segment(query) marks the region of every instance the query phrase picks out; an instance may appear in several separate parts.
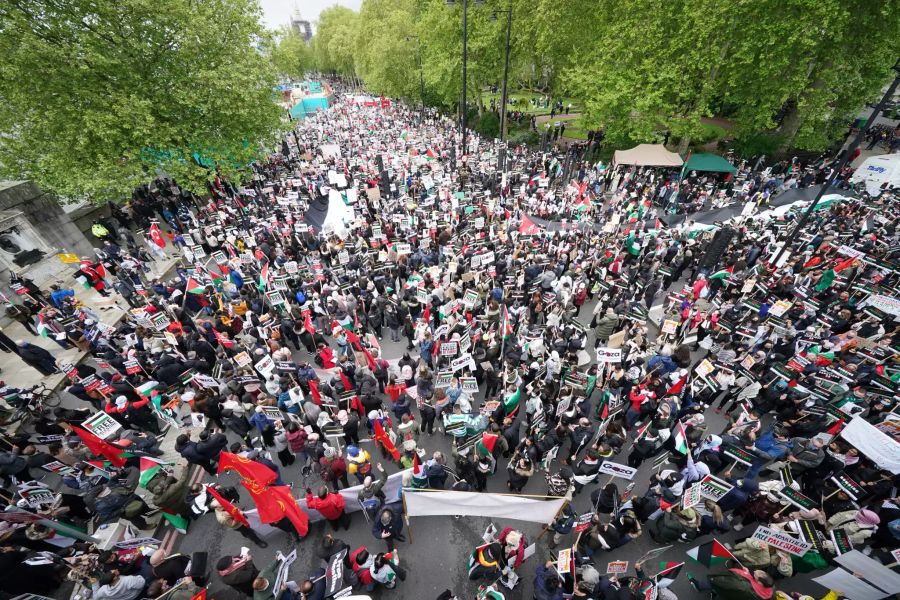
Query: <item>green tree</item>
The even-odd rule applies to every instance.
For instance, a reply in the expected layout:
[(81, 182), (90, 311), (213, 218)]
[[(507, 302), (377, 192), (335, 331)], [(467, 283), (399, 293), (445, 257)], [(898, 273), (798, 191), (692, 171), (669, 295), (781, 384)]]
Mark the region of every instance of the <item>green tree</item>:
[(415, 0), (363, 0), (359, 15), (359, 26), (354, 46), (359, 76), (371, 92), (391, 97), (400, 97), (412, 102), (418, 102), (420, 94), (417, 54), (420, 48), (424, 49), (425, 37), (419, 38), (416, 24), (420, 15)]
[(314, 67), (313, 56), (310, 46), (291, 27), (284, 27), (278, 33), (271, 46), (270, 53), (272, 61), (278, 73), (285, 77), (296, 80), (303, 79), (305, 73)]
[(328, 73), (351, 76), (356, 74), (354, 43), (356, 39), (359, 13), (345, 7), (336, 5), (324, 10), (320, 13), (315, 36), (312, 41), (312, 46), (316, 65), (319, 70)]
[(0, 52), (5, 57), (0, 63), (0, 164), (4, 177), (29, 178), (67, 198), (119, 199), (161, 168), (184, 184), (200, 191), (211, 173), (193, 161), (194, 152), (216, 162), (224, 175), (238, 178), (280, 127), (280, 110), (273, 101), (274, 69), (258, 48), (265, 40), (255, 0), (119, 0), (110, 3), (91, 0), (7, 0), (0, 5)]

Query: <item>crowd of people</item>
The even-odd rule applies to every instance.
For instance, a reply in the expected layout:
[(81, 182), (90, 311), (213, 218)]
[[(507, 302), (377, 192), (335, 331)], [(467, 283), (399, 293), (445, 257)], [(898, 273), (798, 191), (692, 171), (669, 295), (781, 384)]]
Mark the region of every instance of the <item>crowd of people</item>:
[[(651, 171), (581, 164), (567, 156), (504, 148), (472, 133), (464, 153), (453, 121), (396, 104), (365, 106), (335, 94), (331, 107), (298, 123), (279, 153), (254, 166), (254, 178), (237, 184), (216, 177), (203, 201), (164, 177), (141, 189), (106, 231), (97, 259), (84, 258), (77, 274), (84, 285), (123, 296), (131, 308), (118, 328), (108, 326), (69, 289), (40, 290), (24, 277), (35, 306), (10, 303), (22, 321), (88, 353), (77, 365), (59, 364), (47, 350), (20, 356), (42, 373), (66, 372), (65, 404), (6, 427), (0, 461), (4, 483), (0, 591), (54, 595), (64, 581), (76, 582), (99, 600), (196, 597), (208, 586), (225, 586), (254, 600), (323, 599), (344, 588), (401, 590), (408, 571), (396, 548), (406, 540), (401, 490), (428, 489), (487, 493), (491, 481), (505, 480), (505, 491), (567, 498), (539, 543), (543, 557), (567, 554), (571, 566), (527, 557), (528, 535), (510, 526), (473, 542), (468, 577), (483, 584), (478, 597), (499, 598), (521, 578), (532, 579), (535, 599), (672, 598), (678, 567), (657, 568), (643, 555), (631, 575), (606, 570), (623, 547), (646, 535), (673, 555), (710, 545), (729, 561), (724, 571), (689, 578), (695, 587), (732, 600), (818, 593), (796, 575), (825, 571), (850, 547), (888, 564), (900, 538), (898, 419), (897, 191), (866, 199), (845, 198), (817, 212), (795, 239), (788, 239), (799, 211), (766, 215), (768, 194), (794, 175), (788, 162), (730, 192), (759, 201), (758, 210), (706, 228), (660, 226), (654, 206), (673, 191)], [(67, 534), (125, 521), (142, 537), (173, 526), (187, 537), (204, 518), (264, 549), (271, 541), (300, 546), (318, 518), (332, 530), (309, 550), (314, 558), (282, 575), (288, 551), (260, 570), (248, 547), (210, 559), (209, 569), (163, 547), (107, 546)], [(161, 250), (183, 256), (174, 274), (154, 278), (149, 267)], [(360, 525), (372, 529), (373, 544), (352, 548), (339, 535)], [(702, 184), (689, 175), (675, 193), (692, 195)], [(4, 387), (5, 401), (14, 410), (25, 391)], [(806, 549), (788, 551), (778, 535)], [(610, 464), (625, 474), (607, 479)]]

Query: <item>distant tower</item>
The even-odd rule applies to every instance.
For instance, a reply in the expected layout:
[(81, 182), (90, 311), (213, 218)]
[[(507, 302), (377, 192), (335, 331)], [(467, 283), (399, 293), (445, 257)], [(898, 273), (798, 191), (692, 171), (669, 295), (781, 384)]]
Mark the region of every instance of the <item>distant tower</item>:
[(302, 18), (300, 14), (299, 9), (295, 9), (295, 11), (291, 18), (291, 26), (296, 33), (308, 44), (313, 35), (310, 21)]

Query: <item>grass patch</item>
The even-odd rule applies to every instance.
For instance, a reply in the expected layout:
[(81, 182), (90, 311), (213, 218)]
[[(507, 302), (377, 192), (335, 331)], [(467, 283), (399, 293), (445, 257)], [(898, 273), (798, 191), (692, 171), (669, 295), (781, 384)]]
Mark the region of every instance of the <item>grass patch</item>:
[[(510, 100), (514, 98), (516, 103), (509, 104), (510, 110), (516, 110), (535, 115), (550, 115), (550, 108), (535, 107), (529, 102), (533, 98), (540, 98), (543, 94), (525, 91), (516, 91), (508, 94)], [(489, 107), (492, 99), (499, 105), (501, 93), (494, 94), (487, 92), (482, 92), (482, 101), (484, 105)], [(561, 98), (564, 105), (571, 103), (572, 107), (570, 113), (576, 113), (581, 111), (582, 105), (576, 99), (568, 97)]]

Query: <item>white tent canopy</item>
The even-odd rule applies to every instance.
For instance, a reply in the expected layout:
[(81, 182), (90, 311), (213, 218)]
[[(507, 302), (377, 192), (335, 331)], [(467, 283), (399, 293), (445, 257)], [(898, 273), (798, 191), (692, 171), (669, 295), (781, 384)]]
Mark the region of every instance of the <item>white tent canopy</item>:
[(614, 162), (618, 165), (652, 166), (673, 167), (678, 167), (683, 165), (683, 161), (678, 154), (666, 150), (663, 145), (645, 144), (641, 144), (631, 149), (616, 151), (614, 155)]

